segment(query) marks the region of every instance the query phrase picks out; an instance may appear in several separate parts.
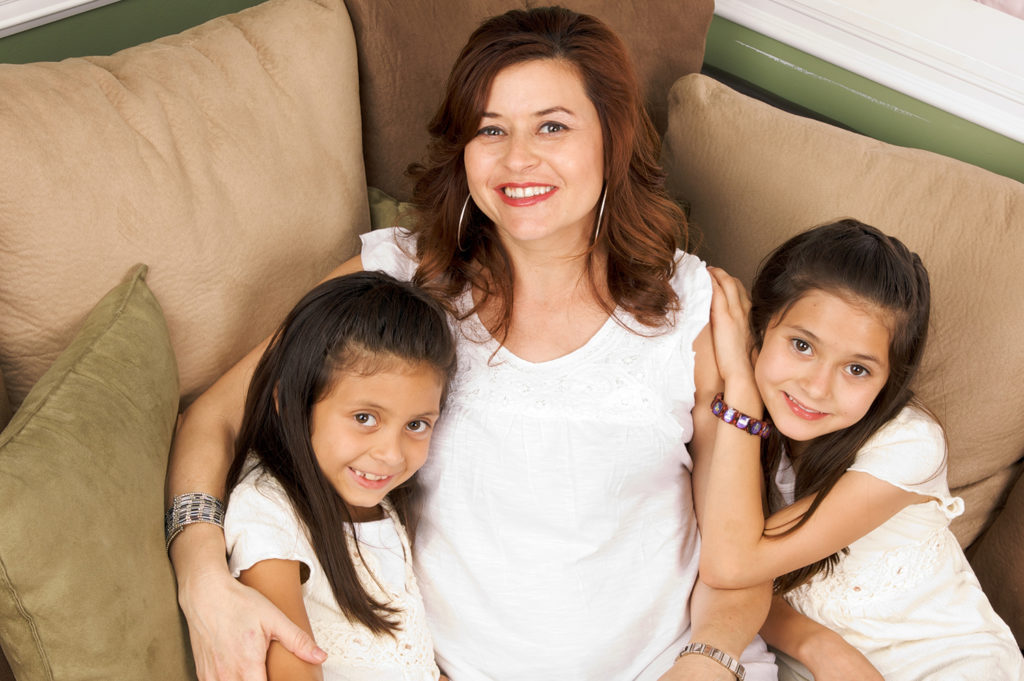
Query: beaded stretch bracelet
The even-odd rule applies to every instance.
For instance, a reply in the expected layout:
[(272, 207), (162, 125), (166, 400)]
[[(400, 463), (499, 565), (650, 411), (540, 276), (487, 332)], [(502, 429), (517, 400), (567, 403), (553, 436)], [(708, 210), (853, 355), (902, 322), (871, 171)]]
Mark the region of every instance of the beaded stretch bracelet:
[(210, 523), (224, 528), (225, 505), (221, 500), (209, 494), (195, 492), (175, 496), (172, 501), (172, 506), (165, 512), (165, 533), (166, 549), (168, 550), (173, 540), (181, 533), (185, 526), (199, 522)]
[(743, 681), (745, 677), (745, 669), (742, 664), (723, 651), (708, 644), (691, 642), (684, 647), (677, 657), (678, 658), (690, 654), (698, 654), (711, 658), (726, 668), (735, 675), (737, 681)]
[(732, 425), (752, 435), (767, 439), (772, 428), (769, 422), (756, 419), (728, 406), (724, 401), (724, 393), (719, 392), (714, 398), (711, 404), (711, 410), (715, 416)]

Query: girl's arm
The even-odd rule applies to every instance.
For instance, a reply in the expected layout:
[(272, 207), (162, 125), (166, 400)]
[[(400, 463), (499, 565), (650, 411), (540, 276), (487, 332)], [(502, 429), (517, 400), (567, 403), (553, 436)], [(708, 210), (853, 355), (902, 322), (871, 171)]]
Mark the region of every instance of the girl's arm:
[(797, 612), (779, 595), (772, 600), (770, 612), (760, 633), (766, 642), (804, 664), (812, 674), (815, 681), (846, 681), (853, 678), (862, 681), (884, 681), (883, 677), (859, 651), (848, 643), (836, 632)]
[[(292, 621), (298, 625), (312, 638), (312, 631), (301, 593), (300, 561), (271, 559), (258, 562), (248, 569), (241, 572), (239, 579), (242, 583), (257, 590), (264, 595)], [(323, 681), (323, 674), (319, 665), (313, 665), (297, 657), (278, 642), (272, 642), (269, 648), (266, 661), (267, 681)]]
[[(277, 641), (300, 657), (312, 663), (322, 662), (323, 655), (307, 632), (298, 627), (259, 593), (240, 584), (228, 573), (223, 532), (212, 524), (196, 523), (185, 527), (171, 545), (170, 554), (177, 578), (179, 603), (188, 623), (191, 644), (200, 681), (243, 681), (264, 679), (266, 651), (271, 641)], [(266, 345), (264, 341), (227, 372), (192, 404), (181, 417), (171, 450), (166, 483), (167, 504), (176, 495), (191, 492), (205, 492), (223, 499), (225, 478), (232, 459), (235, 436), (240, 426), (250, 378)], [(336, 268), (327, 279), (362, 270), (361, 258), (355, 257)]]
[[(745, 589), (720, 590), (709, 587), (703, 580), (699, 580), (691, 597), (690, 605), (692, 641), (705, 643), (724, 651), (737, 660), (757, 633), (767, 613), (771, 596), (771, 581)], [(721, 380), (716, 367), (709, 328), (705, 328), (694, 342), (695, 362), (696, 403), (693, 413), (694, 434), (688, 448), (694, 463), (692, 478), (695, 510), (699, 524), (705, 520), (706, 513), (701, 512), (707, 493), (706, 481), (715, 434), (715, 420), (709, 409), (701, 408), (705, 401), (709, 406), (713, 396), (720, 388)], [(699, 655), (688, 655), (679, 659), (660, 680), (705, 680), (720, 679), (734, 681), (732, 674), (719, 663)]]
[[(707, 480), (702, 531), (701, 576), (708, 584), (722, 588), (741, 588), (759, 584), (833, 554), (879, 526), (904, 507), (927, 499), (861, 472), (846, 472), (839, 480), (809, 520), (796, 531), (780, 536), (778, 532), (791, 526), (810, 505), (812, 498), (805, 498), (765, 520), (763, 513), (759, 439), (719, 420)], [(720, 270), (711, 268), (713, 283), (712, 322), (716, 358), (725, 380), (725, 402), (739, 411), (757, 417), (764, 411), (750, 367), (747, 322), (749, 302), (741, 284)], [(709, 411), (708, 406), (698, 404), (696, 408)]]

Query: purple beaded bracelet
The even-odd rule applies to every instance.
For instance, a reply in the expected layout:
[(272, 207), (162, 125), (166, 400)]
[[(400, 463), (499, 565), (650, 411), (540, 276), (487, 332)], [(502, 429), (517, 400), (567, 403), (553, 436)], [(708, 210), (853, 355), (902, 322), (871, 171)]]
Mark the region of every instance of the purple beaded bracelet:
[(724, 403), (724, 393), (720, 392), (714, 398), (711, 404), (711, 410), (715, 416), (745, 432), (763, 439), (767, 439), (771, 430), (771, 425), (766, 421), (759, 420), (742, 413)]

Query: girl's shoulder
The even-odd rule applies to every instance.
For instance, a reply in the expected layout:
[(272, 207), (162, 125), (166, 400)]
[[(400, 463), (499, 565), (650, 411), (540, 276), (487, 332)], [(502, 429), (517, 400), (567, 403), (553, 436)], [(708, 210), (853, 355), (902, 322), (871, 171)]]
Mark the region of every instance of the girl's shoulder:
[(857, 454), (851, 469), (869, 473), (904, 488), (916, 488), (931, 483), (946, 484), (946, 441), (942, 428), (934, 418), (920, 408), (909, 405), (873, 434)]

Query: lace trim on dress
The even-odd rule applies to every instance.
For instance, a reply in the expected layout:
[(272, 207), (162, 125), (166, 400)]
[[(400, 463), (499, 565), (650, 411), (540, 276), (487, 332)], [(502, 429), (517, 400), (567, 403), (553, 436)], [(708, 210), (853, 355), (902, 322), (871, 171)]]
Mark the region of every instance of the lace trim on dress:
[(902, 546), (875, 554), (871, 561), (853, 566), (849, 556), (845, 556), (835, 567), (830, 575), (819, 574), (812, 581), (789, 592), (785, 597), (798, 610), (806, 614), (822, 609), (835, 610), (851, 615), (860, 612), (863, 606), (870, 603), (873, 610), (877, 610), (881, 604), (931, 581), (941, 565), (948, 560), (949, 543), (955, 541), (952, 534), (943, 527), (917, 543)]
[(434, 661), (433, 644), (428, 630), (420, 592), (412, 567), (411, 549), (406, 532), (390, 503), (385, 499), (381, 505), (394, 523), (405, 553), (405, 593), (399, 593), (383, 587), (373, 575), (379, 571), (379, 563), (370, 551), (357, 552), (355, 537), (346, 532), (346, 539), (352, 559), (361, 583), (369, 595), (379, 602), (387, 603), (398, 610), (391, 617), (399, 623), (393, 634), (375, 634), (364, 627), (341, 619), (316, 619), (310, 621), (317, 641), (330, 655), (329, 661), (342, 662), (347, 665), (369, 668), (401, 667), (406, 670), (406, 679), (431, 681), (439, 678), (439, 672)]

